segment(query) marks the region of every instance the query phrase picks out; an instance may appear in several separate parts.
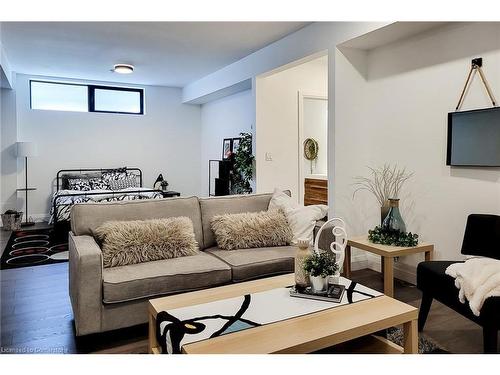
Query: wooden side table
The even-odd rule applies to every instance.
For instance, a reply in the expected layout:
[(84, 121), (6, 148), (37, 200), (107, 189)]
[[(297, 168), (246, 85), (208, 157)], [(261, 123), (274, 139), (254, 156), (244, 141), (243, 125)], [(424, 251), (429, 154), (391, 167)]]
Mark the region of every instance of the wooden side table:
[(406, 247), (392, 246), (372, 243), (368, 240), (367, 236), (357, 237), (358, 238), (349, 239), (345, 250), (344, 271), (346, 277), (350, 279), (351, 273), (351, 247), (361, 249), (381, 256), (382, 267), (382, 271), (384, 279), (384, 294), (393, 298), (394, 292), (394, 278), (393, 274), (394, 258), (417, 253), (425, 253), (425, 260), (427, 261), (432, 260), (432, 256), (434, 248), (434, 244), (424, 243), (420, 243), (416, 246), (412, 247)]

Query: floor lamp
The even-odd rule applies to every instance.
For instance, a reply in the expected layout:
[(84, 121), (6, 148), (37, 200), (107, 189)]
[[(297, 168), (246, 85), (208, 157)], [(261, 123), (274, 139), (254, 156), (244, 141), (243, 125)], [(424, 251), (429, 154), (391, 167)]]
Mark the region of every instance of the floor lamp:
[(35, 142), (17, 142), (17, 158), (25, 158), (25, 188), (21, 189), (18, 189), (18, 191), (25, 191), (25, 204), (26, 208), (25, 213), (25, 221), (21, 226), (27, 226), (36, 224), (34, 222), (29, 220), (28, 209), (28, 192), (31, 190), (35, 190), (35, 188), (28, 188), (28, 157), (32, 157), (37, 156), (37, 148)]

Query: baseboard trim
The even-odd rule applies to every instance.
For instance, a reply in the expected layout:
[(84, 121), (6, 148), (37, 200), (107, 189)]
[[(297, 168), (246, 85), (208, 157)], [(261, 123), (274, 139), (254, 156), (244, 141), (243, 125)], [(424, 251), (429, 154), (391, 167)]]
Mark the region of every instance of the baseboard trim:
[(356, 270), (364, 269), (369, 268), (369, 263), (366, 256), (360, 255), (356, 256), (351, 258), (351, 270), (355, 271)]
[[(394, 264), (394, 277), (401, 280), (405, 281), (411, 284), (416, 285), (416, 268), (402, 263), (396, 262)], [(367, 254), (367, 268), (371, 269), (378, 272), (381, 272), (381, 262), (380, 257), (371, 254)]]

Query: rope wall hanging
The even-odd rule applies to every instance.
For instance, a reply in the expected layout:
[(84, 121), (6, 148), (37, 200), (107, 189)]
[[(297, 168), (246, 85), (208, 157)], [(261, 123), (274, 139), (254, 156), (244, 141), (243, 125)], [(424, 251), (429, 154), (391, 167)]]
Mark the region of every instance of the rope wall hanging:
[(476, 58), (472, 60), (470, 69), (463, 89), (460, 96), (459, 101), (457, 105), (455, 110), (459, 111), (464, 101), (467, 92), (477, 72), (478, 73), (490, 99), (494, 108), (496, 105), (496, 101), (494, 97), (491, 89), (482, 70), (483, 63), (482, 58)]

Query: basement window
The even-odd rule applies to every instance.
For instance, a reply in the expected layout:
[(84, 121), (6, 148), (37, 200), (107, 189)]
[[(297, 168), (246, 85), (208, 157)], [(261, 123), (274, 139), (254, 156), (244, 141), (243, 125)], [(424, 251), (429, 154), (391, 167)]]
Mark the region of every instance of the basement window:
[(144, 114), (144, 89), (105, 86), (78, 84), (30, 80), (30, 90), (31, 108), (39, 110), (73, 111), (78, 112), (92, 112), (107, 113), (130, 114), (136, 114), (140, 115)]

